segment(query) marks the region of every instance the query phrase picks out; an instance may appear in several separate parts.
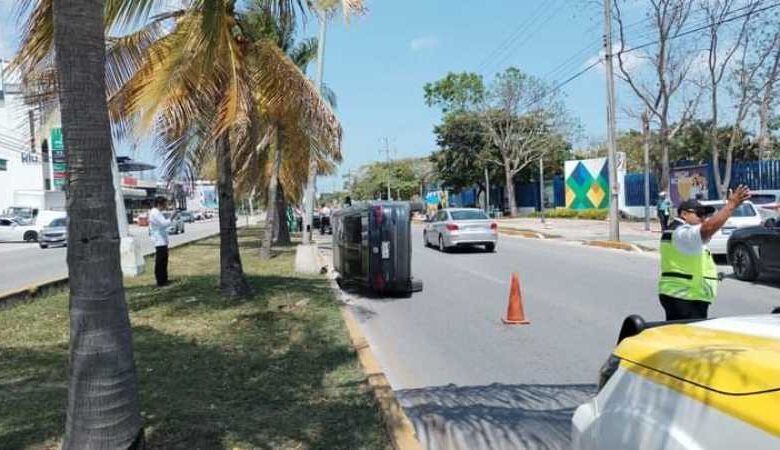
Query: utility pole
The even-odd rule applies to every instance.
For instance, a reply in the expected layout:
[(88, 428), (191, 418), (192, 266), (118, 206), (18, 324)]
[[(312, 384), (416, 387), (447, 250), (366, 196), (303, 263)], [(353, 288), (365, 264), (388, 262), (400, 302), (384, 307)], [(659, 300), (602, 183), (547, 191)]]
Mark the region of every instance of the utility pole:
[(490, 214), (490, 185), (489, 174), (487, 166), (484, 167), (485, 185), (485, 210), (488, 215)]
[(386, 179), (387, 187), (386, 185), (387, 195), (387, 200), (391, 201), (391, 164), (391, 158), (390, 154), (391, 152), (388, 138), (386, 137), (379, 140), (384, 146), (380, 149), (380, 153), (384, 153), (386, 157), (386, 162), (387, 168), (386, 175)]
[[(315, 152), (312, 148), (310, 152), (310, 161), (308, 177), (304, 201), (305, 205), (304, 226), (302, 241), (303, 245), (310, 245), (312, 242), (312, 229), (314, 209), (317, 166), (315, 159)], [(324, 63), (324, 54), (327, 24), (326, 15), (325, 11), (319, 11), (317, 14), (320, 24), (317, 56), (316, 85), (319, 93), (322, 94)]]
[(650, 131), (649, 113), (646, 109), (642, 116), (642, 128), (643, 142), (644, 164), (644, 187), (645, 231), (650, 231), (650, 194), (649, 161)]
[(604, 42), (605, 58), (607, 93), (608, 157), (608, 165), (610, 193), (609, 216), (609, 239), (613, 241), (619, 241), (618, 193), (619, 189), (617, 177), (616, 159), (615, 100), (612, 43), (611, 15), (612, 7), (611, 0), (604, 0)]
[(545, 220), (544, 187), (544, 176), (543, 159), (541, 156), (539, 159), (539, 189), (540, 201), (541, 223), (545, 225)]

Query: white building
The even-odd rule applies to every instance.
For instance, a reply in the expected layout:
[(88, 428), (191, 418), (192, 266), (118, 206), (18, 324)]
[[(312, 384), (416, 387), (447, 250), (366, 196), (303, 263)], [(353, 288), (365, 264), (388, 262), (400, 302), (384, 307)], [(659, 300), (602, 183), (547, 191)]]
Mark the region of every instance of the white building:
[(41, 132), (37, 115), (34, 110), (23, 103), (20, 87), (16, 80), (4, 71), (4, 63), (0, 60), (0, 213), (14, 204), (14, 196), (16, 191), (45, 190), (51, 189), (51, 168), (48, 161), (48, 144), (46, 139), (40, 139)]

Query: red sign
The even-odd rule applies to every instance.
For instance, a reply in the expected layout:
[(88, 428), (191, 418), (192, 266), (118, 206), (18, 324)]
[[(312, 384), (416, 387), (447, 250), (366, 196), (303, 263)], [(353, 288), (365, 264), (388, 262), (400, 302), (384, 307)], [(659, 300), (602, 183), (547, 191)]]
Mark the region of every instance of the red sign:
[(138, 184), (138, 180), (134, 177), (129, 176), (125, 176), (122, 178), (121, 185), (123, 186), (132, 187), (136, 187)]

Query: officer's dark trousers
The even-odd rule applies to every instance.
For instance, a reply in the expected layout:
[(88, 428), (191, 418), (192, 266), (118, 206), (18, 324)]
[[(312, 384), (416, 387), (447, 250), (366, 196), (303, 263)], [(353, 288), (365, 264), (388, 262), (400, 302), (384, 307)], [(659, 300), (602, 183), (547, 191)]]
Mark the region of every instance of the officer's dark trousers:
[(699, 301), (684, 300), (661, 294), (659, 296), (660, 302), (666, 313), (666, 320), (703, 319), (707, 319), (709, 302)]
[(158, 286), (165, 286), (168, 282), (168, 255), (169, 251), (168, 246), (156, 246), (155, 249), (155, 273), (156, 281)]

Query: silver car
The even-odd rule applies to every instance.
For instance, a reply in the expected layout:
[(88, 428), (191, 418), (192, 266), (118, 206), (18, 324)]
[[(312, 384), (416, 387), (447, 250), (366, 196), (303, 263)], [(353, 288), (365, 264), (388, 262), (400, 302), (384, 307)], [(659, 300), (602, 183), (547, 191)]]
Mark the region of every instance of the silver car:
[(171, 220), (171, 219), (173, 213), (169, 212), (164, 212), (163, 216), (171, 221), (171, 225), (168, 228), (168, 234), (179, 234), (184, 233), (185, 227), (184, 220), (178, 215)]
[(426, 223), (424, 234), (424, 241), (426, 246), (437, 246), (440, 251), (445, 252), (452, 247), (473, 246), (483, 246), (487, 252), (494, 252), (498, 241), (497, 224), (490, 219), (483, 210), (472, 208), (448, 208), (438, 211), (433, 218)]
[(67, 218), (58, 218), (53, 220), (50, 224), (44, 227), (39, 238), (39, 244), (40, 248), (45, 249), (49, 247), (60, 246), (67, 246)]

